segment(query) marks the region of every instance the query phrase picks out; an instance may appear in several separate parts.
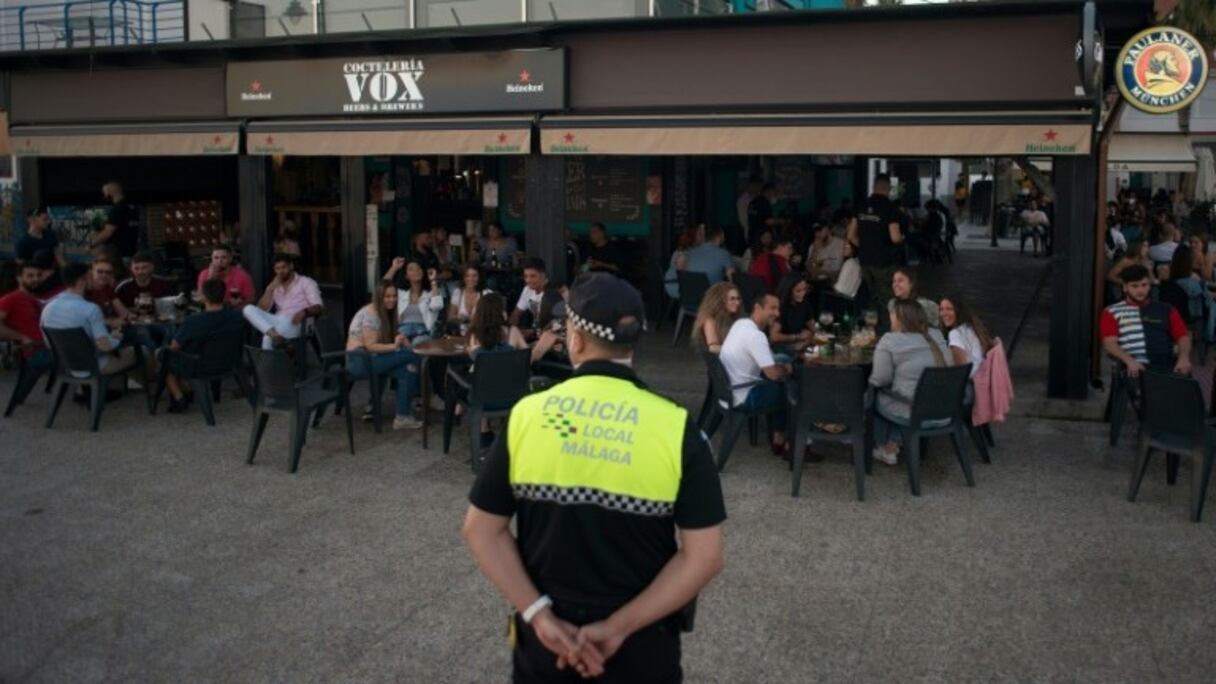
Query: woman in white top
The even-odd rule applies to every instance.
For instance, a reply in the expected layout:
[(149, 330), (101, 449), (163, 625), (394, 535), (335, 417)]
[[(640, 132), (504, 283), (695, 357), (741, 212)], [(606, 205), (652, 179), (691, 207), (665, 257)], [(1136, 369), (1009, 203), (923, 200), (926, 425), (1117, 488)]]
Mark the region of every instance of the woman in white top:
[[(365, 378), (372, 374), (391, 377), (397, 380), (395, 419), (393, 423), (393, 430), (418, 428), (422, 424), (410, 416), (409, 409), (413, 395), (417, 393), (418, 379), (418, 358), (404, 335), (396, 333), (398, 291), (391, 280), (384, 280), (377, 286), (372, 302), (359, 310), (351, 320), (346, 347), (347, 351), (366, 350), (370, 355), (370, 360), (361, 355), (348, 356), (348, 371), (354, 378)], [(371, 419), (371, 404), (380, 398), (374, 396), (369, 398), (369, 406), (364, 419)]]
[(398, 289), (397, 314), (398, 331), (405, 336), (413, 344), (429, 339), (433, 332), (439, 311), (443, 310), (444, 300), (436, 274), (433, 268), (429, 274), (425, 273), (420, 262), (398, 257), (393, 260), (392, 265), (385, 275), (385, 280), (392, 280), (404, 266), (405, 278), (408, 289)]
[(833, 287), (836, 292), (851, 298), (855, 298), (862, 283), (862, 275), (859, 262), (855, 255), (855, 249), (851, 243), (845, 242), (842, 253), (844, 260)]
[(948, 332), (948, 343), (955, 365), (971, 363), (970, 376), (975, 377), (988, 352), (993, 346), (993, 340), (982, 321), (971, 313), (969, 308), (957, 295), (942, 298), (939, 305), (939, 312), (942, 328)]
[(471, 263), (465, 265), (462, 272), (460, 289), (453, 293), (449, 306), (448, 320), (461, 325), (467, 325), (478, 303), (484, 295), (493, 292), (482, 287), (480, 270), (477, 265)]

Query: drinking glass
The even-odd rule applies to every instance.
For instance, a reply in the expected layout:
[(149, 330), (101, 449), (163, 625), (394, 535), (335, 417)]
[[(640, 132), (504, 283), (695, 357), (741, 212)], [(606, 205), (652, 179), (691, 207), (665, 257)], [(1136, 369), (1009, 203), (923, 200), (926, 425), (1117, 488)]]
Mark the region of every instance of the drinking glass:
[(835, 319), (834, 314), (830, 311), (823, 311), (819, 316), (818, 320), (822, 329), (826, 330), (831, 327)]

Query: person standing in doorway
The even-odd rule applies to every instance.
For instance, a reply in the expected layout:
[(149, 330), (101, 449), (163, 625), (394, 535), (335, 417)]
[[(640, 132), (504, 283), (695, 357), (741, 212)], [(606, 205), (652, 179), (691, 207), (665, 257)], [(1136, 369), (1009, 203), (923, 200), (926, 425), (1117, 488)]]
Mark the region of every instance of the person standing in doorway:
[(122, 186), (116, 181), (111, 180), (103, 185), (102, 194), (111, 205), (109, 212), (102, 227), (97, 230), (91, 241), (90, 246), (95, 249), (109, 245), (117, 249), (124, 262), (128, 262), (137, 250), (138, 244), (137, 228), (132, 225), (133, 214), (131, 206), (126, 200)]
[(850, 223), (847, 230), (847, 240), (853, 246), (862, 269), (863, 281), (867, 286), (874, 303), (874, 309), (881, 309), (892, 296), (891, 282), (895, 263), (895, 246), (902, 243), (904, 238), (900, 226), (899, 212), (889, 198), (890, 190), (890, 178), (885, 174), (879, 174), (874, 181), (873, 192), (858, 208), (856, 216)]

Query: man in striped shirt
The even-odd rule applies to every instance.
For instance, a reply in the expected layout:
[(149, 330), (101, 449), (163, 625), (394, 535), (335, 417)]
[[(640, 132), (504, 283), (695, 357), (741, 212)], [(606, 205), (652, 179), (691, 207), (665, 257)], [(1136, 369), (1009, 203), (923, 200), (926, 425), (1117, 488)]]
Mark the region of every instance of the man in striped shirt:
[(1136, 378), (1146, 367), (1186, 374), (1191, 372), (1189, 331), (1179, 312), (1168, 304), (1150, 299), (1151, 282), (1148, 270), (1139, 264), (1125, 268), (1122, 275), (1125, 300), (1109, 306), (1103, 312), (1099, 324), (1103, 347), (1107, 354), (1124, 364), (1129, 377)]

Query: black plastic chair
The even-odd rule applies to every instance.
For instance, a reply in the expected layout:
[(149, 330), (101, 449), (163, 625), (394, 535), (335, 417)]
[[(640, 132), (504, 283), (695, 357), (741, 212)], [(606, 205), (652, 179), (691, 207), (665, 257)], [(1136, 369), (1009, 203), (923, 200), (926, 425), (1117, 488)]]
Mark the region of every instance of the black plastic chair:
[(1207, 306), (1206, 295), (1201, 307), (1201, 314), (1192, 316), (1190, 295), (1175, 281), (1165, 281), (1158, 284), (1158, 299), (1176, 309), (1187, 325), (1190, 332), (1196, 365), (1205, 366), (1207, 353), (1206, 326)]
[(703, 273), (685, 270), (676, 272), (679, 285), (679, 309), (672, 344), (673, 348), (677, 345), (686, 319), (695, 319), (702, 300), (710, 285), (708, 277)]
[[(345, 347), (346, 337), (338, 321), (331, 318), (317, 318), (314, 327), (314, 334), (323, 371), (340, 370), (345, 374), (349, 388), (361, 379), (366, 379), (369, 385), (370, 404), (374, 431), (378, 434), (382, 432), (383, 421), (382, 402), (383, 393), (389, 384), (386, 378), (371, 372), (372, 354), (364, 349), (346, 351)], [(349, 369), (361, 365), (368, 370), (367, 378), (356, 378)], [(340, 415), (343, 407), (341, 403), (335, 402), (335, 415)], [(319, 411), (314, 420), (314, 425), (318, 423), (323, 412)]]
[(663, 323), (675, 313), (679, 303), (679, 299), (670, 297), (667, 292), (666, 286), (670, 284), (678, 284), (678, 278), (666, 279), (666, 272), (661, 263), (656, 261), (653, 266), (653, 276), (658, 286), (658, 315), (653, 330), (658, 331)]
[(921, 496), (920, 471), (922, 440), (932, 437), (949, 435), (969, 487), (975, 485), (970, 458), (965, 450), (964, 437), (965, 421), (962, 415), (964, 395), (970, 372), (971, 364), (956, 366), (925, 369), (920, 379), (912, 404), (908, 426), (900, 426), (903, 437), (905, 457), (911, 491), (914, 496)]
[(350, 451), (354, 455), (353, 425), (348, 403), (349, 394), (344, 370), (336, 369), (324, 372), (300, 382), (295, 382), (295, 369), (286, 352), (279, 350), (265, 350), (247, 345), (246, 352), (257, 382), (257, 387), (253, 407), (254, 418), (251, 437), (247, 453), (247, 463), (252, 464), (271, 413), (285, 414), (291, 417), (291, 439), (289, 459), (289, 472), (293, 473), (297, 471), (311, 416), (315, 412), (320, 412), (331, 403), (340, 402), (346, 410), (346, 427)]
[(213, 332), (200, 342), (197, 355), (167, 348), (162, 349), (159, 379), (153, 400), (151, 413), (155, 414), (166, 385), (166, 377), (175, 358), (191, 369), (189, 376), (181, 378), (190, 383), (207, 425), (215, 427), (214, 402), (219, 400), (223, 380), (230, 378), (236, 382), (243, 396), (252, 403), (252, 393), (249, 381), (249, 372), (243, 361), (243, 352), (245, 336), (244, 325), (229, 328)]
[(16, 357), (17, 371), (17, 378), (3, 417), (11, 417), (17, 406), (21, 405), (35, 389), (41, 376), (45, 373), (50, 373), (47, 385), (47, 392), (53, 387), (54, 377), (53, 366), (47, 369), (37, 370), (32, 367), (24, 354), (21, 346), (15, 346), (14, 353)]
[(449, 452), (456, 402), (465, 405), (466, 409), (463, 419), (468, 426), (472, 471), (478, 473), (484, 461), (484, 453), (480, 444), (480, 428), (482, 419), (507, 417), (512, 407), (529, 392), (531, 375), (531, 349), (514, 350), (485, 352), (477, 356), (471, 374), (466, 375), (449, 366), (447, 376), (443, 431), (443, 449), (445, 454)]
[(1109, 442), (1112, 447), (1117, 446), (1122, 431), (1124, 419), (1128, 405), (1132, 406), (1134, 412), (1138, 415), (1140, 410), (1138, 393), (1133, 392), (1132, 379), (1127, 376), (1126, 368), (1121, 362), (1115, 361), (1110, 383), (1110, 389), (1104, 415), (1104, 420), (1110, 423)]
[[(769, 408), (758, 410), (750, 410), (734, 403), (734, 390), (754, 387), (763, 381), (749, 382), (732, 385), (728, 375), (718, 356), (709, 352), (703, 352), (703, 359), (707, 368), (714, 394), (711, 411), (705, 430), (707, 436), (712, 438), (721, 424), (725, 422), (725, 428), (718, 452), (718, 471), (723, 469), (745, 424), (749, 424), (752, 445), (757, 443), (757, 429), (755, 420), (763, 415), (768, 422), (768, 417), (779, 409)], [(768, 433), (772, 434), (771, 420), (768, 424)]]
[[(869, 456), (872, 440), (870, 414), (866, 406), (867, 376), (862, 367), (828, 367), (799, 365), (795, 370), (796, 397), (791, 397), (791, 421), (792, 431), (790, 446), (793, 458), (791, 497), (799, 496), (805, 444), (819, 442), (846, 443), (852, 448), (858, 501), (865, 500), (865, 477), (870, 469)], [(845, 432), (833, 433), (818, 429), (817, 424), (830, 423), (846, 426)]]
[(758, 276), (752, 275), (746, 272), (736, 271), (732, 277), (732, 281), (739, 290), (743, 312), (747, 313), (751, 312), (755, 301), (769, 292), (764, 280)]
[(1213, 457), (1216, 452), (1216, 425), (1205, 420), (1202, 391), (1198, 382), (1188, 377), (1153, 371), (1141, 373), (1141, 388), (1143, 400), (1143, 419), (1136, 459), (1131, 477), (1128, 500), (1134, 502), (1146, 473), (1151, 453), (1154, 449), (1167, 452), (1167, 484), (1176, 484), (1180, 455), (1191, 456), (1193, 472), (1190, 512), (1192, 521), (1198, 522), (1201, 518), (1213, 466)]
[(97, 432), (105, 402), (109, 381), (116, 377), (122, 379), (122, 393), (126, 393), (128, 374), (135, 364), (120, 366), (116, 360), (103, 371), (99, 365), (96, 345), (83, 328), (71, 328), (61, 329), (43, 328), (44, 337), (55, 358), (56, 383), (45, 427), (51, 429), (69, 387), (88, 387), (90, 391), (91, 409), (91, 430)]

